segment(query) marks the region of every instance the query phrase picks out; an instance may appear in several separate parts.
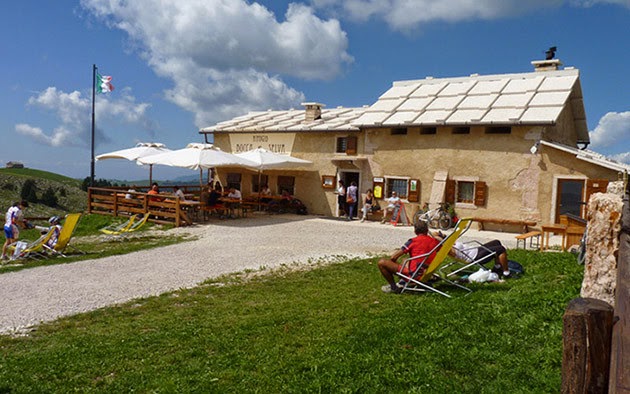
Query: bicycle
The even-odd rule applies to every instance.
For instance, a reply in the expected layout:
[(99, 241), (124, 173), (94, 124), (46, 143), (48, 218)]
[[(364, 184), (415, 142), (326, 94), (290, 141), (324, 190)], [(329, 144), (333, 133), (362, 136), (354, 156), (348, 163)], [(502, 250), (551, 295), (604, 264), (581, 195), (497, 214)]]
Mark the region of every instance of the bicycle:
[[(430, 228), (437, 229), (446, 230), (451, 228), (453, 220), (451, 216), (448, 212), (446, 207), (447, 203), (440, 203), (439, 207), (431, 210), (427, 210), (420, 211), (415, 214), (413, 221), (415, 226), (420, 220), (427, 222)], [(428, 208), (428, 204), (424, 206)]]

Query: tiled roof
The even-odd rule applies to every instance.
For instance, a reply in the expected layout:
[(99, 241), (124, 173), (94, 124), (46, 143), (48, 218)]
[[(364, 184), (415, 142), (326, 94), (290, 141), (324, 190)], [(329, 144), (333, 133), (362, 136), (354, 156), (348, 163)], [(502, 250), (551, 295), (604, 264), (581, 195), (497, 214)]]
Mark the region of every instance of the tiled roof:
[(352, 124), (361, 127), (381, 127), (459, 125), (476, 125), (503, 124), (507, 125), (530, 124), (555, 124), (563, 108), (567, 105), (572, 105), (579, 136), (588, 138), (578, 70), (569, 68), (564, 70), (515, 74), (507, 74), (437, 79), (429, 78), (421, 80), (398, 81), (356, 120)]
[(543, 141), (539, 141), (543, 145), (548, 146), (558, 150), (561, 150), (574, 155), (578, 159), (599, 165), (599, 166), (623, 172), (624, 171), (630, 172), (630, 165), (610, 159), (603, 155), (593, 151), (585, 149), (584, 150), (553, 142)]
[(488, 75), (484, 76), (474, 75), (467, 77), (397, 81), (370, 107), (322, 109), (321, 118), (311, 122), (305, 122), (305, 109), (295, 109), (280, 111), (257, 111), (202, 129), (201, 132), (271, 132), (322, 131), (356, 131), (365, 127), (393, 127), (459, 125), (511, 125), (528, 124), (555, 125), (563, 108), (570, 105), (579, 142), (589, 142), (578, 69), (566, 68), (564, 70), (511, 74)]
[(338, 107), (340, 108), (328, 109), (323, 108), (321, 112), (321, 118), (311, 122), (305, 122), (305, 111), (301, 109), (299, 110), (294, 109), (282, 111), (261, 111), (251, 112), (246, 115), (235, 118), (227, 121), (221, 122), (213, 126), (201, 129), (201, 132), (250, 132), (273, 131), (281, 132), (302, 131), (358, 131), (359, 128), (350, 124), (364, 113), (367, 107), (357, 108), (350, 108)]

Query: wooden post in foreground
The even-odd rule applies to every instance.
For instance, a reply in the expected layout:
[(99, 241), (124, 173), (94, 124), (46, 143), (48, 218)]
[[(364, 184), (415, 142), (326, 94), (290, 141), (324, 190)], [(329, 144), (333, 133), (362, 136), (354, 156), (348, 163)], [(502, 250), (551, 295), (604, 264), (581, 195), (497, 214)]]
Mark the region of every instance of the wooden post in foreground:
[(576, 298), (569, 303), (563, 317), (563, 349), (562, 372), (562, 393), (608, 393), (612, 327), (613, 323), (613, 307), (604, 301), (591, 298)]

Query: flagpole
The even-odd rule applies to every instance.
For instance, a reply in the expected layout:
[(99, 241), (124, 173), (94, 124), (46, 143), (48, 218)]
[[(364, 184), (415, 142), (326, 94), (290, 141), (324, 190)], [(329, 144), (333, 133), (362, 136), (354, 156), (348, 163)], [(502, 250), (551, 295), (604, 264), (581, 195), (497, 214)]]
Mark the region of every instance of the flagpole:
[(92, 114), (91, 123), (91, 162), (90, 183), (90, 187), (94, 187), (95, 173), (95, 113), (95, 94), (96, 74), (97, 68), (95, 64), (93, 64), (93, 70), (92, 93), (92, 111), (91, 116)]

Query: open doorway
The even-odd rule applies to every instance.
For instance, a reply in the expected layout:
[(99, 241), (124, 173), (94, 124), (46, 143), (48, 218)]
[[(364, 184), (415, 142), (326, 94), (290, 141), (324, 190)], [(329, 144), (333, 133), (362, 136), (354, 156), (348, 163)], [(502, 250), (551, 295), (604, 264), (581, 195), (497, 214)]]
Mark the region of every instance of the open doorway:
[(584, 219), (586, 215), (586, 211), (585, 206), (589, 199), (591, 194), (598, 192), (605, 192), (609, 181), (602, 179), (567, 179), (559, 178), (557, 181), (557, 188), (555, 212), (555, 222), (560, 223), (559, 219), (560, 215), (572, 215)]
[[(352, 181), (356, 183), (358, 188), (357, 196), (357, 200), (354, 204), (353, 217), (357, 217), (358, 213), (357, 212), (359, 206), (360, 208), (361, 200), (361, 190), (359, 181), (360, 177), (360, 173), (357, 171), (340, 171), (338, 174), (338, 182), (339, 180), (343, 181), (346, 188), (351, 185)], [(338, 202), (337, 207), (337, 216), (342, 216), (347, 214), (344, 209), (344, 207), (340, 207)]]

